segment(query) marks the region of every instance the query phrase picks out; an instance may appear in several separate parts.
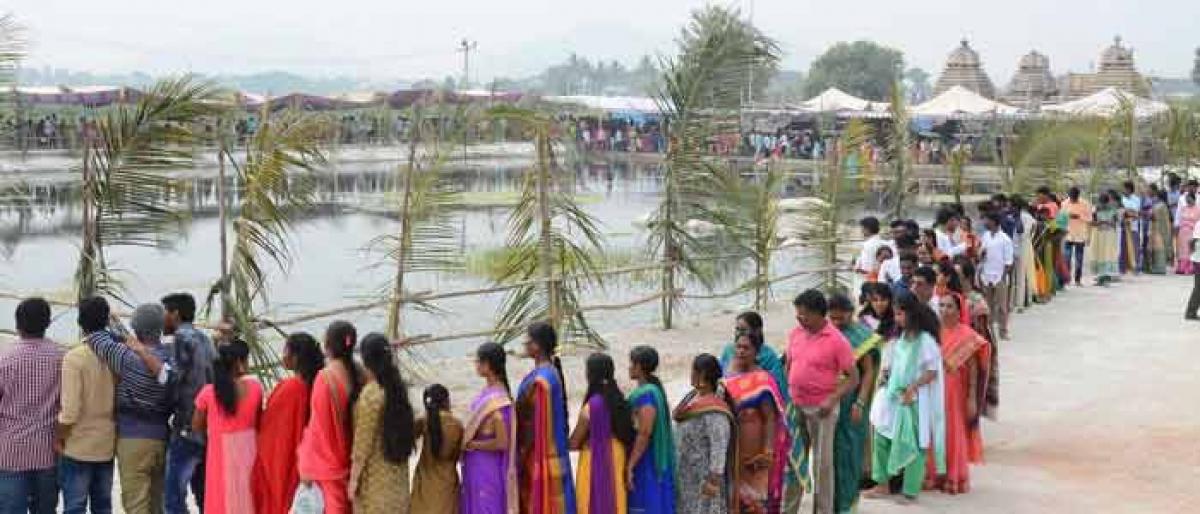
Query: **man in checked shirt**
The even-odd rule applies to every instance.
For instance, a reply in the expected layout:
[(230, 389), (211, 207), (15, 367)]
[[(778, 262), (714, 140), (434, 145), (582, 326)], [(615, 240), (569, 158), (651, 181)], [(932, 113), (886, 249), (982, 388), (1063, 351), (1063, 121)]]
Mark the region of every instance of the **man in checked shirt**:
[(43, 337), (51, 321), (50, 305), (42, 298), (28, 298), (18, 305), (15, 315), (19, 340), (0, 355), (0, 514), (20, 513), (55, 514), (58, 494), (53, 445), (56, 415), (59, 409), (61, 363), (66, 352), (55, 343)]

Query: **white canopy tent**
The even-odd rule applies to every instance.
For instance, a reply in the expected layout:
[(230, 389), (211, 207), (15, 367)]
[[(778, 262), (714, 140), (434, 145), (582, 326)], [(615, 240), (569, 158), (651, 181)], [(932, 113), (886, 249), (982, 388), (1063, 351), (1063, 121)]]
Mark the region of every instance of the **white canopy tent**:
[(800, 103), (797, 107), (804, 111), (811, 112), (833, 112), (856, 111), (867, 111), (882, 112), (887, 110), (889, 104), (881, 102), (874, 102), (851, 95), (836, 88), (830, 87), (815, 97)]
[(542, 99), (548, 102), (563, 104), (571, 104), (580, 105), (587, 108), (609, 112), (638, 112), (646, 114), (657, 114), (661, 111), (654, 99), (646, 97), (612, 96), (573, 95), (569, 96), (547, 96)]
[(991, 100), (961, 86), (955, 86), (924, 103), (911, 108), (910, 113), (915, 116), (943, 117), (993, 115), (1011, 115), (1019, 113), (1019, 108)]
[(1150, 117), (1163, 113), (1169, 109), (1168, 104), (1140, 97), (1122, 90), (1109, 87), (1089, 96), (1065, 103), (1043, 106), (1041, 111), (1049, 113), (1058, 113), (1079, 116), (1089, 116), (1110, 117), (1120, 110), (1122, 103), (1129, 102), (1132, 106), (1136, 117), (1141, 118)]

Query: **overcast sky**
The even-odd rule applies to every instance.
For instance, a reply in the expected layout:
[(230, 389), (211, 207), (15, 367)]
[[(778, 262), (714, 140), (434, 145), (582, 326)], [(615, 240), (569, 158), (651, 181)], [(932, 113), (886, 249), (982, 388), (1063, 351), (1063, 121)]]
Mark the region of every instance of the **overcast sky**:
[[(382, 79), (436, 77), (461, 73), (462, 59), (454, 48), (464, 36), (478, 42), (472, 65), (472, 80), (532, 74), (575, 51), (584, 56), (634, 62), (639, 55), (672, 53), (672, 40), (692, 9), (706, 2), (679, 0), (335, 0), (6, 0), (0, 7), (16, 15), (27, 28), (31, 47), (27, 66), (50, 66), (99, 72), (247, 72), (282, 70), (314, 75), (352, 75)], [(1021, 55), (1035, 48), (1050, 56), (1053, 72), (1087, 71), (1117, 33), (1134, 48), (1137, 65), (1143, 73), (1177, 77), (1188, 76), (1200, 38), (1200, 0), (908, 0), (805, 1), (801, 0), (741, 0), (728, 3), (753, 13), (754, 22), (782, 44), (785, 69), (803, 69), (831, 43), (866, 38), (902, 49), (907, 62), (937, 74), (946, 55), (966, 36), (979, 52), (994, 83), (1006, 84)]]

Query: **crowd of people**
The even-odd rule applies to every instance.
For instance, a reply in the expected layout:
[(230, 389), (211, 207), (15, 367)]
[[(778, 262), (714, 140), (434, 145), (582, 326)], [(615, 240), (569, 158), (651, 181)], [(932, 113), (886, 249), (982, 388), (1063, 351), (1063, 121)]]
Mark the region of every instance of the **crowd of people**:
[[(625, 362), (632, 391), (621, 391), (614, 356), (598, 352), (586, 358), (583, 401), (572, 414), (554, 326), (540, 322), (528, 326), (521, 349), (535, 367), (511, 388), (505, 347), (485, 342), (474, 354), (481, 389), (458, 419), (448, 389), (435, 383), (423, 390), (420, 409), (413, 405), (390, 341), (379, 333), (359, 337), (355, 326), (340, 320), (329, 325), (321, 341), (303, 332), (291, 334), (283, 345), (281, 366), (288, 374), (269, 391), (251, 372), (251, 348), (229, 331), (207, 334), (193, 325), (197, 302), (184, 292), (135, 308), (127, 330), (102, 297), (83, 298), (76, 307), (83, 342), (68, 350), (44, 337), (53, 317), (45, 299), (27, 298), (15, 310), (18, 341), (0, 356), (0, 513), (55, 513), (60, 497), (66, 514), (111, 512), (114, 470), (120, 478), (120, 502), (127, 514), (185, 513), (191, 498), (209, 514), (366, 513), (702, 514), (798, 512), (803, 493), (811, 493), (815, 513), (851, 513), (862, 495), (913, 503), (925, 490), (964, 495), (971, 490), (971, 467), (984, 461), (981, 417), (995, 417), (999, 406), (999, 345), (1008, 338), (1008, 311), (1051, 299), (1071, 283), (1081, 287), (1085, 247), (1098, 284), (1105, 285), (1127, 273), (1200, 273), (1200, 215), (1195, 184), (1169, 179), (1167, 190), (1125, 184), (1125, 194), (1102, 192), (1094, 208), (1075, 187), (1062, 197), (1042, 188), (1033, 202), (1000, 195), (980, 204), (978, 227), (959, 205), (942, 208), (929, 230), (912, 220), (894, 220), (885, 239), (879, 219), (867, 217), (859, 221), (866, 239), (854, 266), (864, 283), (855, 296), (806, 290), (793, 300), (797, 325), (780, 348), (766, 343), (763, 316), (750, 310), (737, 316), (729, 342), (693, 358), (688, 392), (672, 406), (658, 374), (659, 354), (652, 346), (635, 346)], [(1194, 318), (1200, 287), (1199, 277), (1188, 316)]]

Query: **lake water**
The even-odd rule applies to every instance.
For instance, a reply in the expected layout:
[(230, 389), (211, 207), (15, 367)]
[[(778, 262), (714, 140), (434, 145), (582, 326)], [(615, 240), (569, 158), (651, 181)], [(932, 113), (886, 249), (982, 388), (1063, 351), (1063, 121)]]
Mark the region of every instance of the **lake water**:
[[(271, 303), (264, 315), (276, 319), (370, 300), (392, 280), (392, 269), (379, 254), (365, 250), (374, 238), (398, 232), (399, 222), (389, 217), (342, 208), (322, 208), (296, 222), (292, 238), (293, 260), (287, 272), (272, 271), (269, 286)], [(77, 186), (66, 184), (39, 185), (33, 206), (0, 208), (0, 290), (69, 298), (78, 255), (78, 225)], [(187, 291), (202, 300), (219, 273), (218, 226), (215, 211), (215, 179), (202, 177), (191, 179), (190, 217), (178, 241), (164, 249), (116, 247), (107, 250), (112, 267), (123, 270), (129, 303), (154, 301), (168, 292)], [(656, 165), (635, 164), (624, 160), (596, 160), (575, 167), (577, 191), (590, 197), (585, 209), (600, 221), (607, 248), (627, 253), (645, 248), (645, 233), (634, 222), (657, 206), (661, 182)], [(503, 292), (484, 296), (461, 297), (435, 302), (445, 313), (435, 314), (406, 311), (406, 334), (443, 334), (491, 329)], [(350, 207), (376, 201), (394, 186), (395, 176), (389, 165), (383, 165), (319, 176), (317, 196), (323, 201)], [(468, 255), (503, 246), (509, 209), (484, 207), (455, 214), (462, 254)], [(472, 165), (453, 170), (454, 184), (465, 192), (513, 192), (519, 190), (522, 167)], [(615, 277), (580, 296), (584, 305), (626, 302), (656, 292), (657, 280), (642, 284), (627, 277)], [(486, 278), (466, 273), (418, 273), (408, 277), (408, 290), (441, 292), (487, 287), (492, 283)], [(589, 314), (589, 318), (601, 333), (633, 324), (652, 325), (659, 319), (658, 301), (625, 310)], [(722, 300), (686, 300), (683, 318), (750, 303), (748, 294)], [(387, 317), (383, 309), (344, 316), (364, 333), (382, 329)], [(56, 308), (52, 335), (60, 340), (75, 337), (74, 311)], [(478, 339), (425, 347), (432, 355), (461, 353)], [(798, 268), (801, 260), (796, 252), (778, 254), (773, 275)], [(721, 293), (748, 279), (748, 269), (721, 280), (715, 289)], [(329, 320), (322, 320), (290, 328), (320, 332)], [(776, 291), (789, 297), (800, 284), (791, 281)], [(16, 302), (0, 299), (0, 313), (11, 313)], [(689, 294), (704, 294), (697, 283), (685, 283)], [(11, 328), (10, 316), (0, 327)]]

